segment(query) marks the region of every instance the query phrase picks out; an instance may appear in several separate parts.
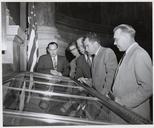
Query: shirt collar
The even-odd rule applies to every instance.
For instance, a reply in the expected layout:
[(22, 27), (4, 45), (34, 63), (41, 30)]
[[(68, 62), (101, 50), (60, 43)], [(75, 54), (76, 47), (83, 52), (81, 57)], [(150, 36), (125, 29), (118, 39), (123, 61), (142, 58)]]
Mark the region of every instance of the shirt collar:
[(87, 54), (84, 54), (85, 59), (87, 60)]
[(92, 61), (92, 56), (89, 55), (89, 56), (86, 54), (84, 54), (84, 56), (87, 62), (88, 56), (91, 61)]
[(137, 45), (136, 41), (135, 43), (131, 44), (127, 50), (126, 49), (126, 54), (136, 45)]
[[(57, 61), (57, 54), (55, 57), (56, 61)], [(51, 57), (53, 61), (53, 59), (54, 57)]]
[(101, 47), (100, 45), (95, 54), (95, 57), (98, 53)]

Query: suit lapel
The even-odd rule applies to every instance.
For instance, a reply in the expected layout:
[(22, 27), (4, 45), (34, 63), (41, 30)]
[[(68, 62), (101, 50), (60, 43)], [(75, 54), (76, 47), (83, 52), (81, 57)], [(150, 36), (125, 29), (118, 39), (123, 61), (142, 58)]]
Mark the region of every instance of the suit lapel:
[(59, 70), (59, 68), (61, 61), (60, 56), (57, 55), (57, 70)]
[(104, 57), (101, 55), (105, 55), (104, 54), (105, 49), (103, 49), (102, 46), (98, 52), (98, 54), (94, 57), (92, 67), (92, 72), (96, 71), (95, 70), (95, 67), (97, 67), (96, 64), (97, 66), (97, 61), (98, 63), (100, 59)]
[[(48, 55), (48, 59), (50, 62), (50, 67), (53, 68), (53, 64), (52, 59), (49, 53)], [(46, 63), (45, 61), (44, 63)]]
[(86, 59), (84, 55), (82, 55), (82, 60), (81, 58), (83, 65), (86, 65), (82, 67), (85, 67), (83, 68), (88, 67), (89, 68), (90, 67), (89, 64), (88, 64)]
[(126, 65), (133, 54), (134, 56), (134, 53), (138, 47), (140, 45), (136, 44), (133, 48), (132, 46), (132, 50), (131, 48), (130, 50), (125, 56), (123, 59), (122, 63), (121, 64), (121, 65), (125, 63)]
[(85, 56), (86, 55), (81, 56), (83, 57), (83, 60), (86, 65), (88, 64), (86, 59)]
[(115, 80), (119, 72), (121, 72), (121, 68), (127, 66), (131, 57), (135, 54), (134, 53), (138, 47), (138, 44), (136, 45), (134, 47), (133, 46), (131, 50), (130, 48), (130, 50), (124, 57), (120, 65), (120, 61), (119, 63), (115, 73), (114, 80)]

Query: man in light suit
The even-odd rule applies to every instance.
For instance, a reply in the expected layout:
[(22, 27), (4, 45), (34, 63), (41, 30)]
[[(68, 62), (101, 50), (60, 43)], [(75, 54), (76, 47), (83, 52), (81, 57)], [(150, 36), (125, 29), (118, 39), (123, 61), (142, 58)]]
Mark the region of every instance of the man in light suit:
[[(93, 55), (94, 55), (92, 67), (92, 87), (94, 88), (100, 93), (104, 95), (107, 95), (110, 90), (111, 90), (111, 86), (113, 81), (114, 74), (117, 67), (117, 61), (115, 53), (109, 48), (102, 47), (100, 44), (100, 41), (95, 33), (88, 33), (84, 41), (84, 45), (88, 54)], [(85, 81), (86, 83), (86, 80)]]
[[(95, 33), (88, 33), (85, 38), (83, 42), (86, 51), (89, 55), (93, 56), (93, 60), (91, 70), (92, 75), (92, 79), (88, 79), (86, 78), (80, 79), (80, 82), (84, 82), (85, 83), (96, 90), (99, 93), (103, 95), (108, 96), (109, 91), (111, 90), (111, 86), (113, 81), (114, 74), (117, 66), (117, 61), (115, 53), (109, 48), (102, 47), (100, 44), (100, 40), (99, 39)], [(110, 121), (109, 113), (111, 112), (107, 108), (98, 103), (92, 104), (88, 103), (87, 110), (95, 119), (106, 120)], [(95, 111), (95, 107), (97, 107), (101, 110), (98, 112)]]
[(148, 119), (150, 119), (150, 112), (149, 99), (152, 95), (152, 64), (151, 59), (147, 52), (136, 43), (134, 38), (135, 36), (135, 30), (131, 26), (124, 24), (122, 24), (114, 28), (114, 37), (115, 41), (114, 43), (118, 48), (121, 51), (125, 51), (125, 55), (123, 59), (118, 66), (115, 76), (115, 78), (112, 90), (113, 90), (113, 94), (115, 97), (115, 101), (120, 104), (123, 105), (131, 110), (144, 117)]
[(52, 42), (50, 43), (49, 43), (46, 49), (47, 50), (47, 54), (40, 56), (37, 67), (37, 72), (48, 74), (50, 74), (60, 76), (68, 76), (69, 74), (69, 64), (64, 56), (61, 56), (57, 55), (58, 45), (56, 42)]

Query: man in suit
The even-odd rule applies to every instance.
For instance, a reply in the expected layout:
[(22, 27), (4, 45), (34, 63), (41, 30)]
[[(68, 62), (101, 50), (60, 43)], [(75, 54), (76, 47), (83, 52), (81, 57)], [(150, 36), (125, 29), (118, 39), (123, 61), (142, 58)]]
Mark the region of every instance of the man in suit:
[[(84, 41), (84, 45), (88, 54), (93, 55), (94, 55), (92, 67), (92, 84), (91, 86), (97, 90), (100, 93), (104, 95), (107, 95), (110, 90), (111, 90), (111, 86), (113, 81), (114, 74), (117, 67), (117, 61), (115, 53), (109, 48), (102, 47), (100, 44), (100, 41), (95, 33), (88, 33)], [(88, 81), (84, 80), (82, 81), (86, 82)]]
[(76, 60), (77, 65), (76, 70), (76, 74), (75, 79), (90, 78), (91, 78), (91, 65), (89, 61), (92, 61), (92, 57), (86, 53), (85, 49), (83, 45), (83, 39), (85, 38), (81, 37), (77, 39), (77, 47), (80, 53), (81, 53), (80, 57)]
[[(89, 55), (93, 56), (92, 63), (91, 71), (92, 75), (92, 79), (83, 78), (79, 80), (81, 81), (79, 82), (83, 82), (85, 83), (94, 89), (99, 93), (106, 96), (111, 89), (111, 87), (114, 75), (117, 65), (117, 60), (115, 55), (113, 51), (109, 48), (102, 47), (100, 44), (100, 41), (95, 33), (88, 33), (85, 38), (83, 42), (86, 51)], [(96, 119), (103, 120), (101, 119), (109, 121), (110, 119), (109, 115), (110, 111), (105, 107), (98, 103), (96, 105), (96, 103), (94, 104), (88, 103), (87, 107), (87, 111)], [(96, 106), (97, 107), (101, 110), (98, 112), (94, 111)]]
[[(88, 59), (93, 59), (91, 58), (92, 57), (87, 54), (83, 45), (83, 39), (85, 38), (81, 37), (79, 39), (78, 37), (76, 44), (79, 51), (81, 55), (76, 59), (76, 67), (75, 76), (74, 78), (79, 80), (79, 81), (83, 79), (87, 79), (91, 78), (91, 67), (90, 62), (88, 64)], [(77, 106), (74, 102), (74, 104), (72, 104), (71, 100), (69, 101), (65, 104), (63, 106), (61, 109), (62, 112), (66, 112), (68, 109), (74, 105), (74, 108), (77, 108)], [(74, 91), (73, 93), (77, 95), (86, 95), (88, 94), (85, 94), (85, 90), (84, 92), (81, 90), (79, 91)], [(73, 47), (69, 47), (70, 51), (72, 48)], [(84, 102), (82, 101), (81, 101), (82, 103)], [(89, 60), (91, 61), (93, 60)]]
[(47, 53), (47, 54), (41, 56), (39, 59), (37, 67), (37, 72), (49, 74), (61, 76), (63, 75), (64, 76), (68, 76), (69, 72), (69, 68), (68, 65), (69, 65), (65, 57), (57, 55), (58, 45), (56, 42), (53, 42), (49, 43), (46, 49)]
[(122, 24), (114, 28), (113, 33), (114, 31), (114, 38), (115, 42), (114, 43), (118, 48), (121, 51), (125, 51), (125, 55), (119, 64), (115, 75), (115, 78), (112, 90), (113, 90), (113, 94), (115, 97), (115, 101), (120, 104), (123, 105), (131, 110), (144, 117), (148, 119), (150, 119), (150, 110), (149, 99), (152, 95), (152, 64), (151, 59), (147, 52), (142, 48), (139, 45), (134, 39), (135, 35), (135, 31), (133, 27), (125, 24)]
[[(41, 56), (39, 59), (37, 67), (37, 72), (48, 74), (51, 74), (57, 76), (68, 76), (69, 74), (69, 69), (68, 65), (69, 65), (65, 57), (57, 55), (58, 45), (56, 42), (50, 42), (47, 47), (46, 49), (47, 53), (47, 54)], [(48, 101), (44, 101), (44, 97), (43, 95), (39, 95), (43, 98), (40, 101), (39, 105), (41, 109), (46, 111), (50, 111), (50, 105), (51, 107), (53, 103), (51, 103)], [(59, 92), (63, 91), (62, 92), (66, 91), (66, 88), (58, 87), (54, 87), (50, 86), (48, 90), (51, 91), (55, 90), (53, 91), (57, 92), (61, 91)], [(56, 108), (56, 104), (57, 106), (58, 104), (56, 101), (54, 104)], [(42, 89), (43, 90), (47, 90), (41, 87), (38, 87)]]

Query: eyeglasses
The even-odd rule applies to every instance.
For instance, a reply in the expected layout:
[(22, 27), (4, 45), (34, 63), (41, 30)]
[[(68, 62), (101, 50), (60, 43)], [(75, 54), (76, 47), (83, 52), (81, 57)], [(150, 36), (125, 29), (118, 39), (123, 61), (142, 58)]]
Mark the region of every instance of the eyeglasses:
[(73, 51), (78, 49), (76, 48), (72, 48), (74, 49), (70, 49), (70, 51)]

